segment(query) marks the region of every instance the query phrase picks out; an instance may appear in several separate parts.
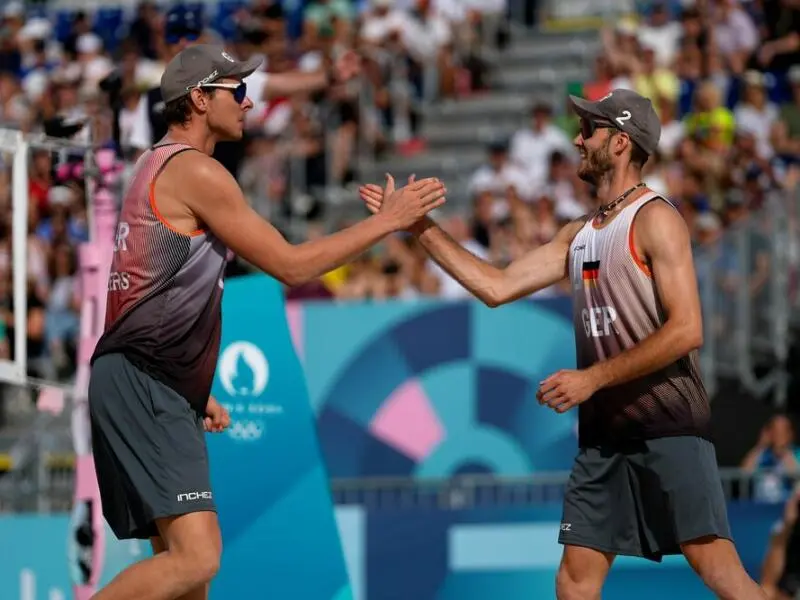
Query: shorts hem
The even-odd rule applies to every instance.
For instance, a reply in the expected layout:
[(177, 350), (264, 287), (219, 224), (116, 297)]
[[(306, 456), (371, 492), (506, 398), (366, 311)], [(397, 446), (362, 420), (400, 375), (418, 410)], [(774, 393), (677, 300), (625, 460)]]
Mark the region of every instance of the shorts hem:
[(582, 547), (619, 556), (627, 556), (646, 559), (656, 562), (661, 562), (663, 554), (646, 554), (641, 551), (628, 549), (616, 548), (581, 538), (566, 540), (559, 536), (558, 543), (565, 546), (573, 546)]
[(706, 533), (695, 534), (683, 536), (677, 541), (678, 546), (690, 543), (697, 540), (704, 538), (713, 537), (713, 538), (726, 540), (735, 543), (731, 534), (724, 534), (717, 532), (704, 532)]
[(153, 537), (158, 537), (157, 520), (173, 517), (178, 517), (199, 512), (212, 512), (217, 514), (216, 506), (212, 505), (198, 505), (182, 510), (169, 510), (156, 513), (146, 522), (138, 526), (129, 529), (122, 535), (115, 533), (118, 540), (128, 540), (132, 539), (147, 540)]

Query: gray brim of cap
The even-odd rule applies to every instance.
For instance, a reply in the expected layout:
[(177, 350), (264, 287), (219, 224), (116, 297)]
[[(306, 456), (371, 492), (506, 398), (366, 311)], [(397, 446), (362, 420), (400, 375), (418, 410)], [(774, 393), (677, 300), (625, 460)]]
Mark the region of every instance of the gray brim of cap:
[(605, 117), (602, 113), (597, 110), (597, 103), (588, 101), (588, 100), (577, 97), (573, 95), (569, 95), (569, 98), (575, 108), (578, 115), (582, 117)]
[(263, 58), (255, 56), (247, 60), (238, 62), (232, 70), (222, 76), (225, 77), (231, 77), (238, 76), (244, 78), (250, 75), (260, 67), (263, 61)]

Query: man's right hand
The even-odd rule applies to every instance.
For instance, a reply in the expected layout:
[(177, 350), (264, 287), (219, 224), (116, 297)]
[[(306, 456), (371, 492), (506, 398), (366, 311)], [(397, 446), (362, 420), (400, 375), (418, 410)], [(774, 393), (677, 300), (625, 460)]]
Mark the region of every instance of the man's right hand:
[[(395, 189), (394, 178), (388, 174), (385, 188), (381, 191), (379, 200), (377, 190), (381, 189), (377, 186), (365, 186), (360, 194), (367, 204), (370, 211), (389, 219), (393, 230), (398, 231), (408, 229), (432, 210), (444, 204), (446, 191), (443, 183), (434, 177), (414, 182), (413, 175), (407, 185), (399, 189)], [(365, 194), (368, 187), (371, 194)]]

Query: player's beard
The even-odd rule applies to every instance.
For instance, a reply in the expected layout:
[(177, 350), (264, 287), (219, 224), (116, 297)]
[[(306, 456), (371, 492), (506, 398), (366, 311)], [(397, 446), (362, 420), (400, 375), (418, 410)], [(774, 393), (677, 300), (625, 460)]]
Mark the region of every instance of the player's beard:
[(599, 185), (603, 178), (612, 171), (613, 166), (609, 149), (610, 143), (612, 138), (609, 136), (601, 148), (594, 150), (590, 150), (584, 145), (586, 155), (580, 162), (577, 173), (580, 179), (594, 185)]

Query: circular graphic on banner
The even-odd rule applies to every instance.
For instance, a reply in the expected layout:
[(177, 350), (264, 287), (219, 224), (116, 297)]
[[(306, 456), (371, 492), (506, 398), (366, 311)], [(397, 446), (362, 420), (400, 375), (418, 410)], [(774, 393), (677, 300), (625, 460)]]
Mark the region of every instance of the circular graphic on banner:
[(219, 362), (219, 379), (225, 390), (230, 396), (257, 397), (263, 393), (268, 383), (269, 375), (269, 364), (263, 352), (255, 345), (246, 341), (239, 341), (231, 344), (222, 352)]
[[(369, 337), (366, 342), (349, 347), (341, 365), (322, 390), (318, 431), (328, 467), (332, 477), (408, 476), (437, 477), (471, 473), (491, 473), (516, 477), (537, 470), (558, 470), (570, 467), (576, 446), (575, 427), (576, 413), (560, 415), (540, 407), (534, 398), (539, 382), (560, 368), (574, 367), (574, 336), (572, 323), (560, 314), (529, 302), (492, 312), (474, 303), (452, 303), (417, 307)], [(326, 338), (347, 339), (332, 332)]]

